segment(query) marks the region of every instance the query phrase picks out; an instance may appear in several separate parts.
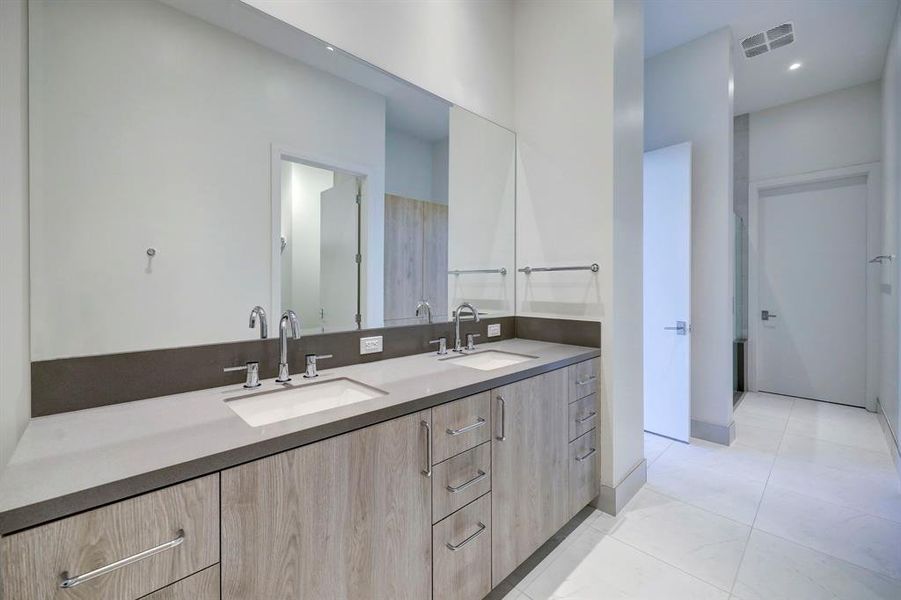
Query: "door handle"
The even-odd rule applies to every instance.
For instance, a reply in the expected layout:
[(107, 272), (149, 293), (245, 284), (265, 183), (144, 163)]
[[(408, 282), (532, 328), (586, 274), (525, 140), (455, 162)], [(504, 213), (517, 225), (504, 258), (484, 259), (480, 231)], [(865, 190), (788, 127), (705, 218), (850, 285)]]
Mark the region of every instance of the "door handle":
[(767, 310), (762, 310), (761, 313), (761, 320), (765, 321), (776, 318), (777, 316), (778, 315), (774, 314)]
[(676, 331), (676, 335), (687, 335), (688, 329), (687, 323), (684, 321), (677, 321), (676, 326), (672, 327), (664, 327), (664, 330), (669, 330)]

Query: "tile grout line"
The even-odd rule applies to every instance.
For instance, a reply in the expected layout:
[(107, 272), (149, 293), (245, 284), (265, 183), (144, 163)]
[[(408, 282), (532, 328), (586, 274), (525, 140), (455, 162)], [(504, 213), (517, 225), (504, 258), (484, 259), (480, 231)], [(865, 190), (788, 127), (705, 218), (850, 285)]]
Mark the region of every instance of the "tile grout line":
[(738, 581), (741, 568), (745, 559), (750, 541), (750, 537), (755, 529), (755, 525), (767, 490), (772, 473), (775, 467), (775, 463), (779, 455), (795, 405), (795, 399), (792, 399), (788, 417), (784, 427), (770, 467), (768, 475), (758, 502), (754, 517), (749, 528), (747, 537), (729, 591), (730, 595), (734, 594), (735, 587)]
[(731, 594), (731, 591), (698, 576), (687, 571), (681, 567), (671, 563), (635, 545), (617, 537), (614, 533), (608, 533), (609, 536), (618, 542), (623, 544), (653, 559), (678, 571), (689, 577), (724, 593)]

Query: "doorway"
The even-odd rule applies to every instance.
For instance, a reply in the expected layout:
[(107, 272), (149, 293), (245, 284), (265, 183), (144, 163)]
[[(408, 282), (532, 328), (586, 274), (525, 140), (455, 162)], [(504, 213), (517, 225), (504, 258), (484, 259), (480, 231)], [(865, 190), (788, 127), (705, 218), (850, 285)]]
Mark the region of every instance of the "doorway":
[(878, 331), (874, 325), (872, 279), (868, 271), (867, 259), (872, 238), (871, 206), (878, 180), (875, 168), (853, 168), (751, 185), (751, 326), (754, 390), (860, 407), (868, 406), (868, 385), (874, 378), (868, 362), (878, 344)]
[(309, 333), (357, 329), (360, 325), (361, 305), (361, 204), (365, 177), (281, 152), (273, 164), (277, 180), (273, 182), (273, 302), (276, 315), (287, 309), (294, 309), (300, 319), (302, 330)]
[(644, 187), (643, 277), (644, 295), (644, 429), (649, 432), (685, 442), (689, 442), (691, 419), (690, 393), (691, 379), (690, 317), (691, 305), (691, 180), (692, 152), (691, 143), (684, 143), (644, 153)]

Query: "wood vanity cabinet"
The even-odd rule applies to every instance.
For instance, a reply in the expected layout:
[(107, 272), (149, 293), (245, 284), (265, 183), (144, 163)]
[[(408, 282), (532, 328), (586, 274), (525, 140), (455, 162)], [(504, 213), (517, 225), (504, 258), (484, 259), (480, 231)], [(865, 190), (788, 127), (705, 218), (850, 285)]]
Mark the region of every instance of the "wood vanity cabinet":
[(496, 586), (556, 532), (569, 519), (568, 402), (570, 382), (566, 368), (524, 380), (493, 390), (492, 493), (492, 585)]
[(431, 468), (428, 459), (430, 412), (426, 410), (222, 471), (221, 477), (222, 517), (222, 600), (386, 598), (420, 600), (431, 597), (432, 561), (431, 479), (423, 474)]
[[(197, 587), (175, 586), (214, 565), (219, 560), (219, 489), (218, 474), (213, 474), (3, 537), (0, 542), (0, 597), (4, 600), (136, 600), (151, 595), (152, 600), (204, 600), (218, 598), (218, 575), (208, 584), (196, 579)], [(109, 568), (124, 560), (131, 561), (117, 568)], [(71, 587), (62, 587), (66, 579)], [(204, 597), (198, 590), (207, 590)]]

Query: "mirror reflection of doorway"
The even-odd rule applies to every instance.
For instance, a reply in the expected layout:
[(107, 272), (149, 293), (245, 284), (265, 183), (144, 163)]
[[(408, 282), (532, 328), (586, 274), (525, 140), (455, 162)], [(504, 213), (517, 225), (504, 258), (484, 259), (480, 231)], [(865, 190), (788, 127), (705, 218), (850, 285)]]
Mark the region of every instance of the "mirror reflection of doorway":
[(362, 178), (352, 174), (308, 164), (283, 157), (281, 161), (281, 220), (280, 231), (281, 307), (295, 309), (305, 330), (333, 331), (357, 328), (360, 311), (359, 210), (358, 198), (362, 188)]

